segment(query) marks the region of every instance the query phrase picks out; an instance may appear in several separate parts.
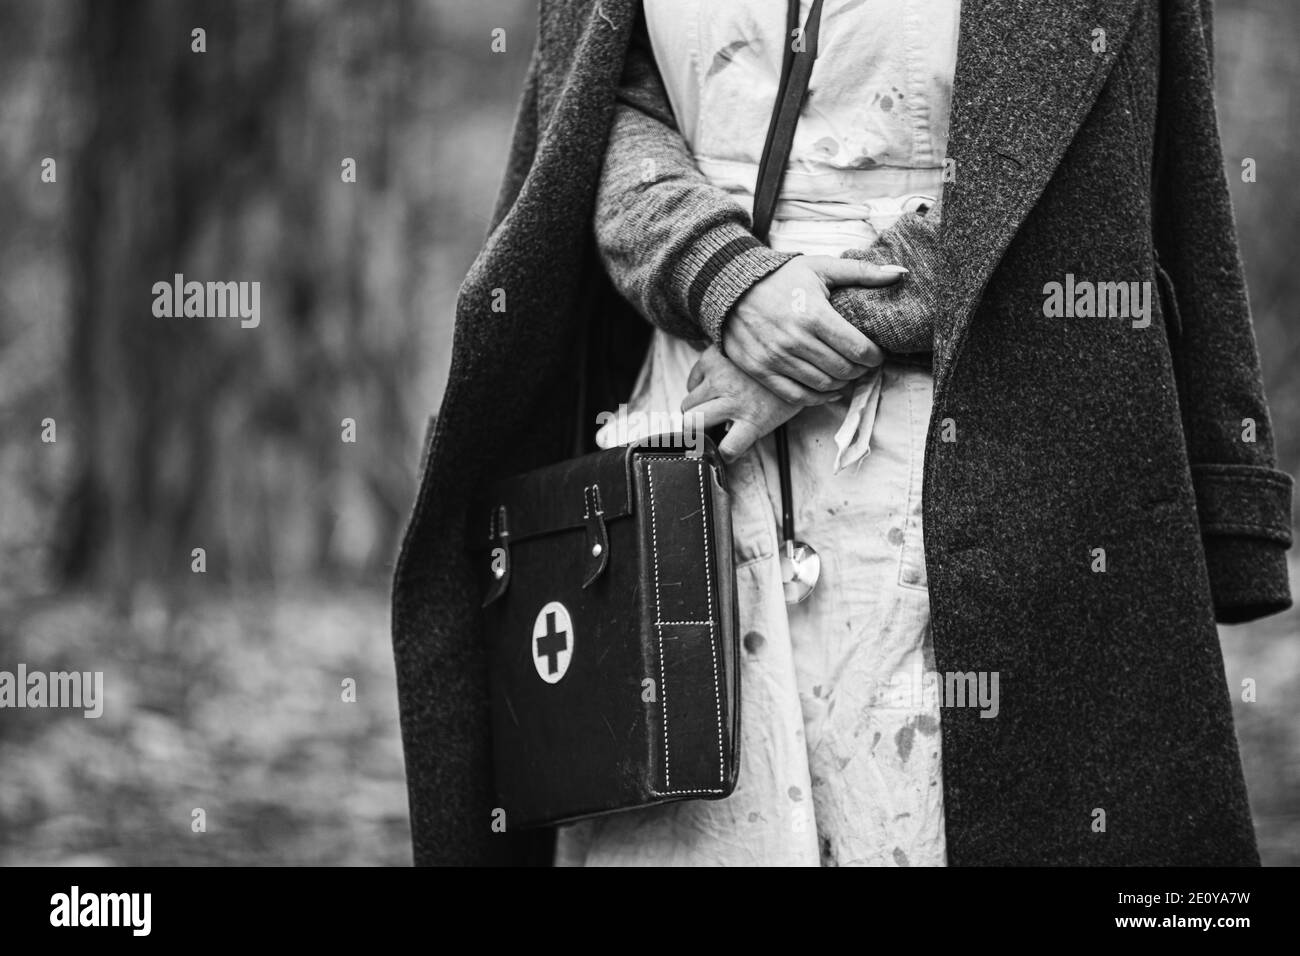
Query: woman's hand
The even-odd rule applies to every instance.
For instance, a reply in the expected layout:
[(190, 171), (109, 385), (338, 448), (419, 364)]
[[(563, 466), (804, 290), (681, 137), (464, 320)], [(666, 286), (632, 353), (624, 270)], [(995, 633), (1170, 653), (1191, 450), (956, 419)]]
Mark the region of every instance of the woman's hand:
[(740, 299), (724, 325), (722, 344), (725, 355), (741, 370), (787, 404), (810, 405), (824, 401), (827, 393), (836, 393), (884, 361), (883, 351), (841, 316), (829, 303), (830, 288), (842, 286), (880, 287), (896, 282), (907, 271), (901, 267), (819, 255), (800, 255), (759, 281)]
[[(693, 367), (688, 379), (689, 393), (680, 405), (683, 413), (699, 416), (699, 430), (703, 430), (730, 421), (732, 425), (718, 447), (725, 462), (733, 461), (760, 439), (799, 413), (806, 404), (786, 402), (741, 370), (715, 346), (710, 346), (701, 356)], [(830, 394), (818, 400), (823, 403), (833, 400), (838, 395)]]

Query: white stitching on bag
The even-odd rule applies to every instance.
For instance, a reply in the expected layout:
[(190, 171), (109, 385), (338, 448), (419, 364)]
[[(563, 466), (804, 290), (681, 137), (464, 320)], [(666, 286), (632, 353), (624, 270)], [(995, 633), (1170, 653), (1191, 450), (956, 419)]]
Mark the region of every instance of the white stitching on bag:
[(718, 664), (716, 630), (713, 618), (713, 608), (710, 570), (707, 565), (709, 541), (704, 483), (704, 468), (702, 462), (697, 471), (699, 483), (701, 510), (703, 553), (708, 600), (709, 630), (715, 693), (715, 712), (717, 723), (719, 758), (719, 782), (725, 781), (725, 762), (722, 719), (720, 704), (720, 691), (718, 679)]
[[(706, 574), (709, 621), (662, 621), (660, 594), (659, 558), (657, 543), (657, 526), (653, 478), (653, 465), (647, 461), (647, 477), (650, 500), (652, 535), (652, 552), (655, 574), (656, 620), (655, 624), (658, 641), (661, 677), (659, 689), (664, 732), (665, 790), (659, 795), (666, 796), (724, 792), (721, 788), (683, 789), (671, 790), (666, 679), (662, 628), (666, 626), (685, 625), (708, 625), (713, 666), (719, 754), (719, 780), (725, 781), (725, 758), (718, 678), (716, 628), (712, 616), (713, 611), (711, 577)], [(704, 471), (702, 462), (697, 470), (701, 504), (701, 519), (704, 531), (704, 560), (708, 559), (708, 529), (704, 493)], [(669, 456), (659, 456), (657, 460), (677, 460)]]
[[(666, 671), (663, 652), (663, 642), (662, 627), (656, 623), (661, 676), (660, 685), (660, 697), (663, 727), (665, 774), (665, 788), (671, 788), (666, 681)], [(659, 562), (659, 554), (657, 544), (657, 528), (652, 463), (647, 463), (647, 477), (650, 500), (650, 511), (652, 530), (652, 551), (655, 579), (656, 619), (661, 618)]]

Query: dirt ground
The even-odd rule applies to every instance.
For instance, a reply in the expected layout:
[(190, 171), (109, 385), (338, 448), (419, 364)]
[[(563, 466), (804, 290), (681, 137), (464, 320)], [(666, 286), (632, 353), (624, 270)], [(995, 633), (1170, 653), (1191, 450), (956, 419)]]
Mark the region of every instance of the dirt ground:
[[(40, 601), (7, 612), (0, 621), (0, 669), (104, 671), (104, 716), (87, 720), (76, 711), (4, 710), (0, 720), (0, 864), (207, 865), (313, 864), (404, 865), (411, 859), (385, 592), (320, 589), (194, 601), (171, 611), (160, 597), (137, 596), (129, 614), (115, 613), (95, 595)], [(1300, 611), (1254, 624), (1222, 629), (1221, 634), (1261, 849), (1266, 865), (1300, 865)], [(1256, 680), (1256, 702), (1240, 701), (1242, 680)], [(355, 703), (343, 700), (348, 678), (355, 680)], [(1293, 591), (1300, 594), (1300, 564), (1292, 564)], [(204, 831), (196, 832), (196, 810), (203, 810)]]
[[(70, 711), (5, 711), (0, 759), (0, 862), (7, 864), (202, 865), (321, 864), (386, 865), (410, 863), (409, 832), (385, 594), (334, 592), (273, 594), (201, 604), (176, 613), (146, 599), (126, 619), (118, 619), (92, 597), (31, 607), (15, 622), (0, 625), (0, 661), (26, 661), (29, 670), (103, 670), (106, 701), (102, 718), (88, 719)], [(355, 703), (344, 702), (344, 680), (355, 679)], [(204, 810), (206, 832), (195, 832), (195, 809)]]

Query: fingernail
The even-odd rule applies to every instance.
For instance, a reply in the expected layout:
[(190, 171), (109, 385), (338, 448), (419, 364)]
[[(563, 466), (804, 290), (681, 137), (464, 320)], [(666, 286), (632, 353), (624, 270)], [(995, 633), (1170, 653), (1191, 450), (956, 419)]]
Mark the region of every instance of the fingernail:
[(883, 272), (891, 274), (908, 274), (909, 270), (906, 268), (898, 265), (889, 264), (879, 266), (879, 269)]

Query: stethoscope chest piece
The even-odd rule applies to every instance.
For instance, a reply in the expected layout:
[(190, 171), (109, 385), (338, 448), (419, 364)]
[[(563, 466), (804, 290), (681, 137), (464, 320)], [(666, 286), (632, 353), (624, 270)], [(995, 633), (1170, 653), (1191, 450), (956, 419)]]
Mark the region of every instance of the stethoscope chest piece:
[(788, 539), (783, 542), (780, 558), (780, 569), (785, 601), (789, 605), (797, 604), (806, 600), (815, 588), (820, 575), (821, 567), (820, 557), (810, 545), (794, 540)]

